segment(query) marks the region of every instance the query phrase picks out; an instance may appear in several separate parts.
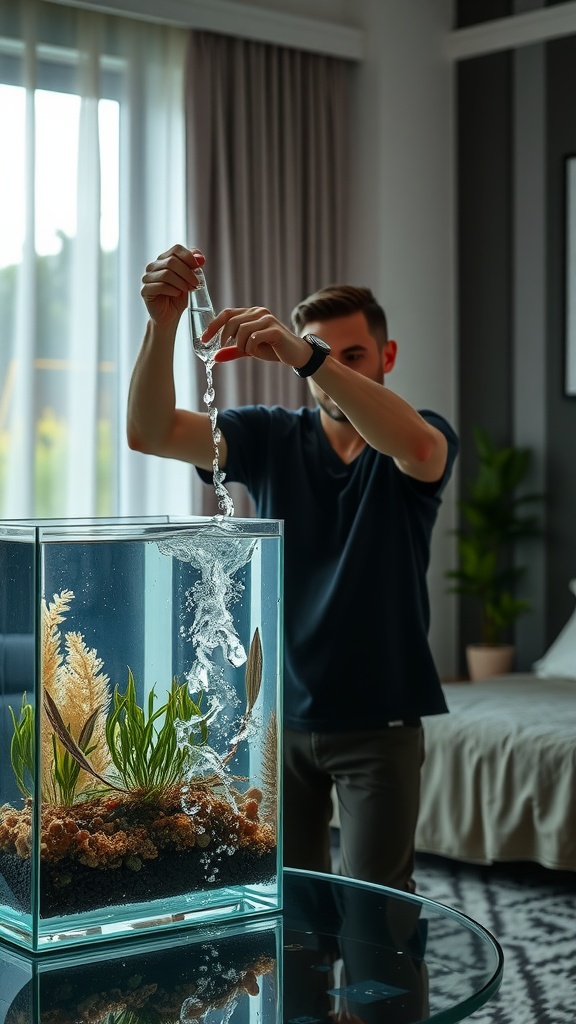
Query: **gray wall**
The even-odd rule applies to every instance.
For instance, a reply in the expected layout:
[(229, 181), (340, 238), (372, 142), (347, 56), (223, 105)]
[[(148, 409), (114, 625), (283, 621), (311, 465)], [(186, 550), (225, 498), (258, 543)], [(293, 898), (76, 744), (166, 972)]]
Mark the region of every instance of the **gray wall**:
[[(475, 466), (470, 428), (477, 423), (499, 441), (531, 446), (535, 458), (529, 490), (547, 490), (543, 540), (526, 543), (518, 552), (518, 563), (529, 566), (519, 592), (532, 603), (533, 612), (519, 620), (513, 638), (517, 645), (517, 669), (527, 670), (553, 640), (574, 610), (567, 584), (576, 573), (576, 400), (564, 397), (564, 252), (565, 244), (564, 165), (567, 154), (576, 153), (576, 119), (570, 97), (576, 95), (576, 36), (461, 61), (457, 67), (458, 331), (461, 456), (461, 493)], [(460, 609), (459, 654), (462, 669), (464, 645), (479, 636), (473, 610), (463, 601)], [(512, 14), (511, 4), (494, 2), (490, 17)], [(542, 5), (531, 0), (516, 0), (516, 14)], [(459, 5), (468, 18), (475, 16), (469, 0)]]
[[(511, 439), (513, 410), (512, 287), (512, 124), (511, 101), (512, 65), (510, 53), (503, 53), (464, 61), (457, 66), (458, 200), (458, 248), (457, 269), (459, 371), (460, 486), (461, 496), (465, 496), (469, 479), (477, 470), (471, 428), (481, 426), (499, 443)], [(460, 605), (461, 670), (465, 669), (463, 651), (466, 644), (480, 640), (480, 621), (476, 602), (462, 598)]]
[(546, 425), (548, 438), (546, 468), (546, 485), (550, 495), (548, 519), (547, 554), (547, 583), (549, 598), (546, 626), (549, 637), (555, 635), (573, 611), (574, 601), (567, 589), (568, 580), (576, 576), (576, 398), (566, 398), (563, 393), (564, 350), (565, 266), (565, 229), (564, 165), (567, 155), (576, 155), (576, 120), (574, 100), (576, 96), (576, 36), (549, 43), (546, 48), (546, 127), (547, 220), (546, 231), (547, 253), (547, 274), (546, 359), (547, 364)]

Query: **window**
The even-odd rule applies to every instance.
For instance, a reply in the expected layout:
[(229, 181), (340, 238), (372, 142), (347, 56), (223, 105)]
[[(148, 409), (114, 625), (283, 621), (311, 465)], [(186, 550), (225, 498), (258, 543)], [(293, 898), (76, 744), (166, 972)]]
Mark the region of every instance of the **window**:
[[(172, 29), (31, 0), (16, 6), (0, 0), (0, 139), (4, 140), (0, 163), (0, 518), (129, 514), (150, 512), (142, 478), (135, 489), (129, 477), (146, 476), (146, 467), (131, 466), (124, 439), (124, 413), (129, 375), (146, 317), (137, 282), (150, 255), (183, 236), (183, 114), (182, 81), (185, 34)], [(165, 205), (157, 200), (169, 187), (171, 198)], [(140, 504), (130, 505), (138, 492)]]
[[(70, 269), (77, 229), (77, 177), (81, 100), (75, 92), (36, 88), (34, 95), (34, 141), (35, 157), (33, 200), (35, 213), (34, 246), (37, 333), (33, 364), (34, 468), (34, 514), (41, 517), (60, 514), (59, 491), (65, 468), (70, 424), (65, 412), (71, 362), (68, 350), (72, 308), (70, 293), (73, 279)], [(97, 515), (111, 514), (115, 506), (117, 411), (118, 370), (115, 354), (118, 349), (118, 305), (114, 291), (117, 274), (119, 218), (118, 203), (119, 98), (98, 100), (101, 193), (100, 214), (100, 258), (102, 325), (97, 368)], [(0, 84), (0, 137), (11, 140), (9, 160), (4, 161), (0, 170), (0, 319), (8, 337), (14, 337), (17, 327), (17, 290), (13, 284), (23, 261), (26, 235), (26, 89), (5, 82)], [(0, 357), (0, 376), (3, 382), (0, 398), (0, 495), (7, 487), (8, 422), (18, 358), (11, 345), (4, 345)], [(58, 68), (55, 57), (40, 66), (48, 80)]]

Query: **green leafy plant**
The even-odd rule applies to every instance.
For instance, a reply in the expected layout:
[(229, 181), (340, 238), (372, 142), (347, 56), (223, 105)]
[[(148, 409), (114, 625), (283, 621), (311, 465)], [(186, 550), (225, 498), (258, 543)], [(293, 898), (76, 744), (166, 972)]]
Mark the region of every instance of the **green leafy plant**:
[(532, 456), (531, 449), (514, 446), (498, 447), (481, 428), (476, 427), (473, 432), (478, 462), (478, 473), (469, 485), (467, 497), (458, 503), (464, 524), (454, 531), (458, 539), (458, 568), (445, 574), (455, 582), (449, 592), (472, 597), (477, 602), (480, 612), (481, 642), (491, 645), (501, 643), (506, 632), (520, 615), (530, 610), (529, 602), (515, 598), (515, 585), (525, 571), (525, 567), (512, 564), (514, 545), (521, 539), (538, 536), (541, 532), (538, 516), (525, 511), (529, 506), (542, 501), (545, 495), (533, 493), (518, 495), (517, 490), (529, 473)]
[(26, 692), (24, 692), (22, 700), (19, 718), (17, 719), (12, 707), (9, 707), (13, 725), (13, 734), (11, 742), (11, 761), (17, 785), (23, 796), (27, 798), (31, 795), (34, 766), (34, 713), (32, 705), (28, 704)]
[(143, 790), (150, 794), (165, 789), (182, 780), (189, 755), (187, 750), (178, 747), (176, 725), (178, 721), (188, 722), (195, 717), (199, 718), (200, 742), (206, 743), (208, 730), (201, 707), (192, 700), (186, 683), (179, 686), (175, 678), (165, 704), (155, 710), (156, 697), (154, 687), (149, 693), (146, 710), (138, 706), (133, 675), (129, 670), (128, 684), (124, 695), (115, 687), (112, 709), (106, 721), (106, 737), (113, 763), (126, 789), (131, 790)]

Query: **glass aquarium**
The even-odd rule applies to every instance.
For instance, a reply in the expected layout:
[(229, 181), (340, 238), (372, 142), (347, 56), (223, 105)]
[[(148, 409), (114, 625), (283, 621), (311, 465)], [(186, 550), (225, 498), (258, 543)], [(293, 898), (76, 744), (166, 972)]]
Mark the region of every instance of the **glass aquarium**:
[(32, 951), (126, 936), (141, 928), (162, 930), (181, 925), (276, 911), (281, 908), (281, 822), (280, 818), (283, 523), (273, 520), (216, 518), (175, 518), (0, 522), (0, 936)]
[(280, 917), (267, 915), (240, 923), (174, 931), (160, 936), (137, 936), (128, 943), (96, 944), (88, 948), (63, 950), (61, 946), (49, 957), (34, 957), (0, 943), (0, 1024), (71, 1024), (77, 1022), (96, 1024), (173, 1024), (200, 1020), (217, 1024), (275, 1024), (282, 1019), (281, 946), (282, 927)]

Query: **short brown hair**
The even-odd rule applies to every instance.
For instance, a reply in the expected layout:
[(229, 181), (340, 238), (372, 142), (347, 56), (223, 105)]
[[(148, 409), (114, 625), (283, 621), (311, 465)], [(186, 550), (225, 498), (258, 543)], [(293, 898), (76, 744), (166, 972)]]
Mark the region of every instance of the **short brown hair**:
[(291, 318), (293, 328), (298, 334), (306, 324), (315, 321), (323, 322), (360, 311), (364, 313), (370, 331), (381, 349), (388, 339), (388, 330), (385, 312), (369, 288), (350, 285), (333, 284), (322, 288), (301, 301), (292, 311)]

